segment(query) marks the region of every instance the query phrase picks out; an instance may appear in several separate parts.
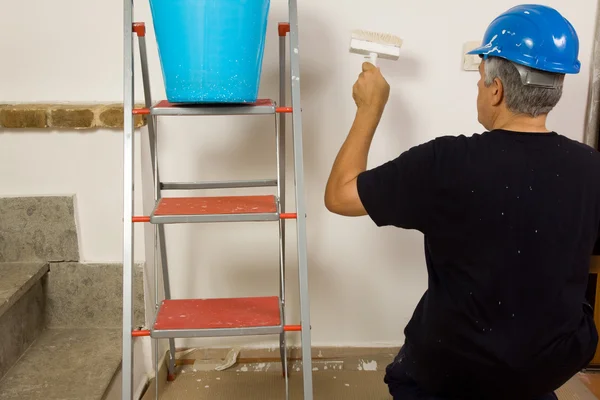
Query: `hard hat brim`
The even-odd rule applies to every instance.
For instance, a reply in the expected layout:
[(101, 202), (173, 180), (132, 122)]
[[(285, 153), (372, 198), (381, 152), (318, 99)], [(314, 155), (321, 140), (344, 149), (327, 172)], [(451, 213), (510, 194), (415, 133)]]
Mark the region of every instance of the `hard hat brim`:
[(524, 57), (522, 54), (512, 53), (505, 52), (487, 45), (483, 45), (468, 52), (469, 55), (479, 55), (485, 58), (490, 57), (499, 57), (515, 63), (539, 70), (552, 73), (563, 74), (578, 74), (581, 69), (581, 63), (578, 61), (572, 64), (567, 65), (562, 63), (551, 62), (547, 60), (541, 61), (537, 59)]

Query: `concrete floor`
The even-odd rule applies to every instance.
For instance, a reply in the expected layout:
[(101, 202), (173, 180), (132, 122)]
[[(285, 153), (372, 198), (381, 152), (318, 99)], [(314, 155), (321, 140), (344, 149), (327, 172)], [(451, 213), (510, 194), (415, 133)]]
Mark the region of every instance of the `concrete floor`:
[(580, 381), (584, 383), (587, 388), (598, 398), (600, 398), (600, 371), (593, 371), (591, 372), (581, 373), (578, 377)]
[[(284, 380), (280, 373), (274, 372), (241, 372), (237, 373), (199, 372), (181, 374), (174, 382), (167, 385), (161, 399), (166, 400), (201, 399), (222, 400), (240, 399), (255, 400), (280, 400), (285, 399), (285, 387)], [(382, 383), (383, 372), (343, 371), (320, 371), (313, 374), (314, 400), (347, 400), (358, 399), (389, 400), (390, 398), (385, 387)], [(290, 376), (290, 400), (299, 400), (303, 399), (302, 376), (300, 372), (292, 372)]]
[[(285, 398), (285, 382), (282, 377), (280, 368), (277, 363), (261, 363), (239, 364), (225, 371), (219, 372), (210, 369), (210, 365), (203, 362), (182, 366), (176, 380), (165, 384), (160, 396), (161, 400), (181, 400), (193, 398), (197, 400), (209, 399), (214, 400), (246, 399), (251, 400), (280, 400)], [(313, 372), (314, 400), (391, 400), (383, 381), (384, 371), (379, 369), (372, 371), (349, 369), (328, 362), (329, 368), (320, 367)], [(557, 392), (559, 400), (599, 400), (592, 392), (600, 393), (600, 374), (587, 373), (576, 376)], [(302, 386), (302, 374), (296, 366), (292, 366), (289, 383), (291, 400), (301, 400), (303, 391)], [(154, 382), (152, 385), (142, 400), (154, 400)]]

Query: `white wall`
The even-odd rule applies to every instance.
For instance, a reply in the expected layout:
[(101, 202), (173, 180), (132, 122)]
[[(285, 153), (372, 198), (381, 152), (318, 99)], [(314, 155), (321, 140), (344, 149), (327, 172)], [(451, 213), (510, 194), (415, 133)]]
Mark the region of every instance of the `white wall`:
[[(308, 233), (313, 336), (315, 345), (377, 345), (402, 343), (402, 331), (427, 283), (420, 234), (392, 229), (378, 229), (367, 219), (347, 219), (329, 214), (323, 206), (322, 196), (329, 169), (351, 123), (354, 107), (350, 92), (363, 60), (348, 53), (349, 33), (355, 27), (399, 34), (405, 41), (400, 62), (380, 64), (393, 89), (389, 105), (372, 147), (370, 166), (378, 165), (412, 146), (441, 135), (478, 132), (475, 107), (477, 73), (461, 71), (461, 50), (464, 41), (479, 40), (490, 20), (517, 2), (504, 0), (485, 2), (473, 0), (442, 1), (374, 0), (367, 2), (300, 0), (300, 45), (308, 211)], [(0, 16), (0, 30), (6, 39), (0, 42), (2, 52), (0, 101), (113, 101), (122, 99), (122, 42), (121, 37), (122, 1), (31, 0), (13, 3)], [(122, 141), (120, 132), (58, 133), (17, 131), (0, 134), (0, 195), (77, 193), (83, 258), (92, 261), (121, 260)], [(269, 224), (181, 226), (167, 227), (173, 294), (178, 297), (250, 295), (277, 293), (277, 227)], [(161, 170), (163, 180), (198, 180), (260, 178), (274, 175), (272, 120), (261, 117), (250, 119), (161, 119)], [(575, 139), (582, 139), (596, 1), (551, 0), (544, 2), (560, 9), (572, 22), (580, 34), (582, 74), (567, 79), (564, 98), (551, 119), (553, 128)], [(286, 20), (286, 1), (273, 1), (260, 95), (272, 98), (277, 95), (277, 21)], [(136, 18), (147, 22), (154, 99), (165, 97), (148, 6), (139, 0)], [(292, 239), (290, 244), (289, 324), (299, 320)], [(144, 260), (142, 229), (138, 229), (136, 259)], [(141, 197), (137, 196), (136, 211), (141, 212)], [(223, 345), (238, 341), (220, 340)]]
[[(122, 9), (119, 1), (104, 2), (61, 0), (49, 2), (41, 0), (30, 0), (10, 3), (6, 2), (0, 17), (0, 31), (7, 39), (0, 43), (3, 61), (0, 65), (0, 101), (4, 103), (15, 102), (122, 102), (122, 51), (121, 34)], [(62, 132), (10, 130), (0, 133), (0, 196), (76, 194), (78, 225), (80, 232), (80, 256), (83, 261), (122, 261), (122, 132), (105, 130), (89, 132)], [(138, 260), (143, 260), (143, 238), (138, 234), (136, 249)], [(137, 197), (136, 210), (141, 213), (141, 192)], [(138, 167), (137, 184), (141, 183)], [(135, 230), (141, 232), (141, 226)]]

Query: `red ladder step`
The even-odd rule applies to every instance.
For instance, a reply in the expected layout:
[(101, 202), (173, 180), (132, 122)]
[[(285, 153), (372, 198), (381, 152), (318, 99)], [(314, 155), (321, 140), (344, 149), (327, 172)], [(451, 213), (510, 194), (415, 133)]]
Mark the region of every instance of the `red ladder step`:
[(158, 338), (207, 337), (276, 334), (281, 333), (283, 329), (281, 318), (279, 297), (257, 297), (214, 299), (199, 299), (163, 300), (151, 332), (152, 337)]
[(211, 197), (183, 197), (161, 198), (152, 214), (150, 222), (159, 224), (178, 223), (219, 222), (250, 221), (274, 221), (279, 219), (276, 196), (271, 195), (262, 196), (233, 196)]

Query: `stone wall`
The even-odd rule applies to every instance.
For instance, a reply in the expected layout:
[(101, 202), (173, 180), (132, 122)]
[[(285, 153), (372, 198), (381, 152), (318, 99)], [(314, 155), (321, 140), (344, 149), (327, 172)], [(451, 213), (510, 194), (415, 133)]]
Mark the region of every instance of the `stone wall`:
[[(96, 129), (100, 128), (109, 129), (122, 129), (124, 112), (122, 104), (31, 104), (6, 104), (0, 105), (0, 128), (11, 129)], [(146, 116), (134, 115), (135, 128), (139, 128), (146, 125)], [(142, 108), (144, 105), (137, 105), (136, 108)]]

